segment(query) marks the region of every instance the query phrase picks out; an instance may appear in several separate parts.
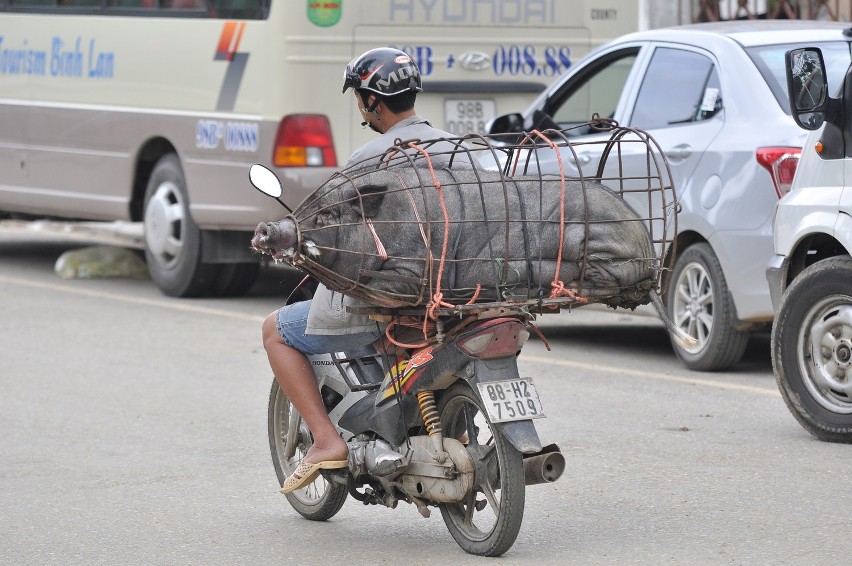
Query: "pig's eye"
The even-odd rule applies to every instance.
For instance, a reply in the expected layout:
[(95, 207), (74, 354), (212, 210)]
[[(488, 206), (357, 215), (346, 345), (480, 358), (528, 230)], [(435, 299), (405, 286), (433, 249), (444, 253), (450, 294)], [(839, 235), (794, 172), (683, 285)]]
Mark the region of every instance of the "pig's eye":
[(316, 224), (319, 226), (327, 226), (336, 223), (337, 219), (337, 214), (335, 209), (321, 209), (316, 215)]

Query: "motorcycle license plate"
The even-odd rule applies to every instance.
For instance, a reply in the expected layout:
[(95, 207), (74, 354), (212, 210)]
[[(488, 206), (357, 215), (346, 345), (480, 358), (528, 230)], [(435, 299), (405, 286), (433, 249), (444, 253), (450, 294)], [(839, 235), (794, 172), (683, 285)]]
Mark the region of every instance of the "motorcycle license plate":
[(506, 422), (545, 417), (539, 396), (531, 378), (520, 378), (511, 380), (480, 383), (478, 385), (489, 419), (493, 423)]

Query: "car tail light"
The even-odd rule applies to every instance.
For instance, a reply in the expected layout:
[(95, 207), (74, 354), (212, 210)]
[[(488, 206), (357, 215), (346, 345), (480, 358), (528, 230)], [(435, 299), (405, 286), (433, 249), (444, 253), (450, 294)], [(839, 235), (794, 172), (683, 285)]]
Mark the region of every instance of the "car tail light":
[(786, 194), (790, 190), (799, 160), (801, 152), (801, 148), (791, 147), (766, 147), (764, 148), (758, 148), (756, 152), (756, 159), (762, 166), (768, 170), (771, 176), (776, 193), (779, 198)]
[(282, 120), (277, 132), (272, 161), (276, 167), (300, 167), (313, 166), (336, 167), (337, 164), (330, 124), (327, 117), (323, 115), (307, 114), (286, 115)]

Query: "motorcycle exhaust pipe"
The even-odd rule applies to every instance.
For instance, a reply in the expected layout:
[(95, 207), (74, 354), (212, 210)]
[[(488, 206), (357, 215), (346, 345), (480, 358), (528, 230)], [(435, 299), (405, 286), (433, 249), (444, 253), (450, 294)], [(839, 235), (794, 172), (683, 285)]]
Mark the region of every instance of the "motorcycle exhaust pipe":
[(531, 485), (554, 482), (563, 474), (565, 467), (565, 460), (556, 444), (552, 444), (543, 448), (540, 452), (530, 455), (524, 457), (523, 463), (524, 467), (525, 485)]

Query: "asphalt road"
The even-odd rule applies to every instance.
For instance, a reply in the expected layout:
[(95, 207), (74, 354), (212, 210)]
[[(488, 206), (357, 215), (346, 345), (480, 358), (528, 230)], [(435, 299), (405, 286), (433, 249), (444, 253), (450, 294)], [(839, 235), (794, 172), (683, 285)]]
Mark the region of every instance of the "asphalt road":
[[(162, 297), (149, 280), (62, 280), (53, 273), (53, 262), (70, 244), (27, 236), (0, 236), (0, 564), (481, 564), (492, 561), (466, 555), (452, 541), (437, 512), (426, 520), (404, 503), (395, 510), (363, 506), (350, 499), (336, 517), (325, 523), (308, 522), (296, 514), (279, 494), (267, 444), (266, 409), (271, 375), (259, 340), (261, 319), (281, 303), (289, 273), (268, 269), (249, 297), (225, 300), (179, 300)], [(532, 339), (519, 359), (522, 373), (534, 377), (549, 418), (537, 422), (544, 442), (558, 442), (567, 458), (566, 474), (555, 484), (529, 487), (523, 528), (516, 543), (499, 564), (848, 564), (852, 543), (845, 526), (852, 515), (850, 447), (815, 441), (794, 421), (774, 387), (767, 336), (753, 338), (745, 360), (729, 373), (689, 373), (675, 360), (660, 322), (651, 318), (581, 309), (539, 319), (552, 351)]]

